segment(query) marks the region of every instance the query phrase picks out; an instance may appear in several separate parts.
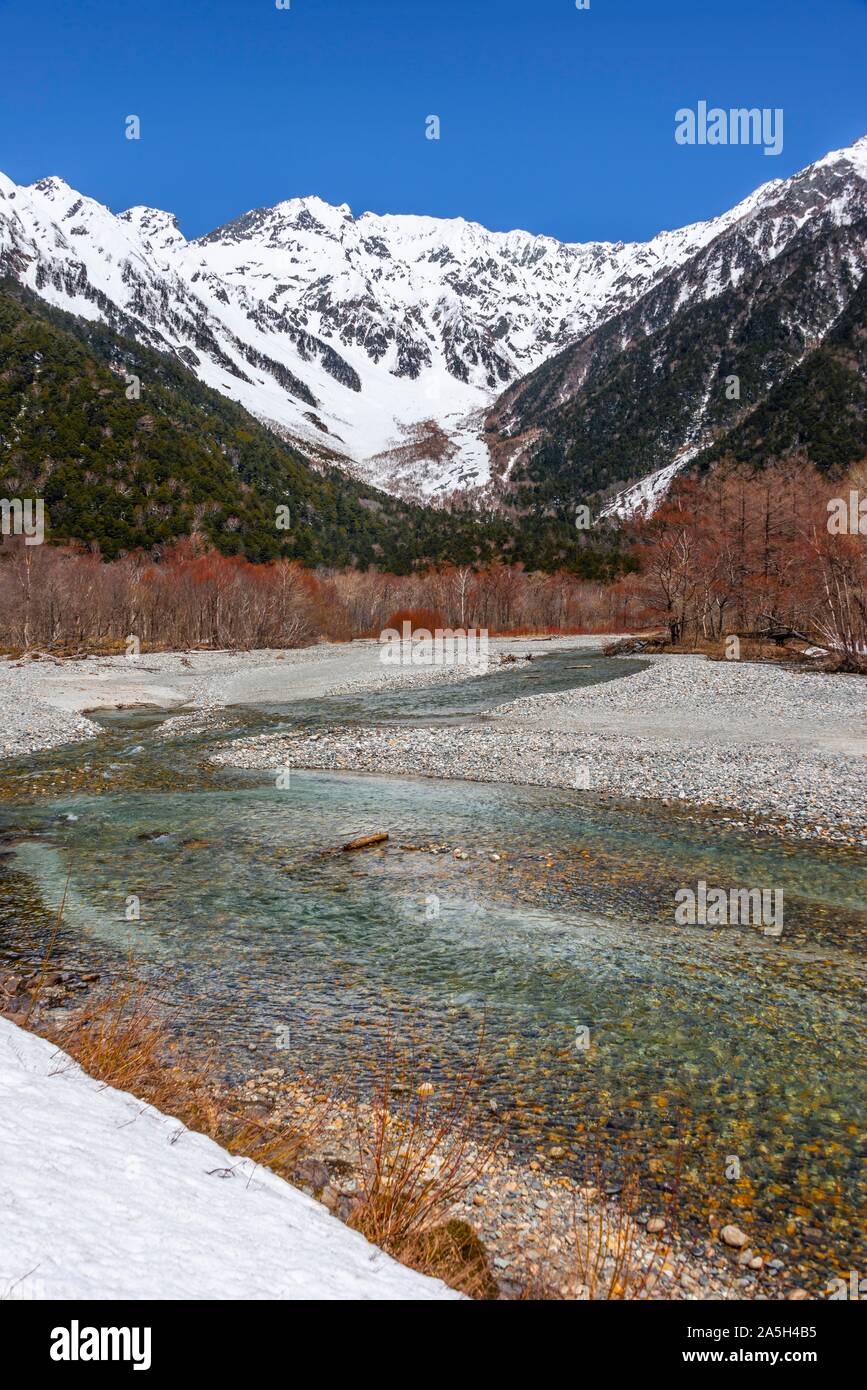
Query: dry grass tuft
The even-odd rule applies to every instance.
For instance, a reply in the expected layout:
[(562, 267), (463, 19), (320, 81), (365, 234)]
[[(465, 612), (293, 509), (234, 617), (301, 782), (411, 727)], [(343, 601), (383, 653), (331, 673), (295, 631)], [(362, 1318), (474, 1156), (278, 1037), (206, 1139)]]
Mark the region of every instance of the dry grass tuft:
[(371, 1101), (355, 1101), (360, 1197), (349, 1223), (377, 1245), (422, 1272), (435, 1275), (472, 1296), (494, 1297), (493, 1283), (481, 1243), (468, 1224), (450, 1219), (452, 1210), (482, 1178), (500, 1143), (500, 1134), (480, 1139), (474, 1124), (474, 1102), (482, 1072), (482, 1036), (468, 1070), (454, 1079), (441, 1093), (425, 1077), (425, 1070), (413, 1049), (399, 1051), (389, 1031), (382, 1068), (375, 1081)]
[(601, 1146), (592, 1143), (588, 1146), (584, 1185), (577, 1191), (573, 1215), (574, 1259), (577, 1297), (588, 1300), (619, 1301), (645, 1300), (653, 1297), (654, 1290), (663, 1272), (671, 1270), (673, 1216), (676, 1208), (683, 1151), (678, 1149), (673, 1183), (664, 1200), (664, 1211), (655, 1215), (662, 1225), (660, 1230), (649, 1234), (637, 1218), (644, 1202), (638, 1157), (630, 1147), (623, 1148), (619, 1157), (619, 1190), (613, 1202), (605, 1199), (606, 1183), (610, 1182), (610, 1172), (603, 1163)]
[(485, 1248), (478, 1234), (468, 1222), (458, 1219), (453, 1219), (441, 1225), (427, 1229), (408, 1243), (403, 1251), (403, 1262), (422, 1273), (438, 1278), (454, 1289), (477, 1301), (493, 1301), (499, 1298), (499, 1289), (490, 1267)]
[(199, 1061), (180, 1055), (172, 1038), (171, 1015), (147, 984), (130, 974), (126, 981), (89, 1006), (87, 1010), (45, 1030), (47, 1035), (90, 1075), (113, 1088), (129, 1092), (167, 1114), (177, 1117), (187, 1128), (206, 1134), (231, 1152), (249, 1158), (289, 1177), (312, 1143), (322, 1117), (312, 1112), (302, 1120), (278, 1124), (251, 1113), (248, 1102), (217, 1087), (213, 1061), (209, 1057)]

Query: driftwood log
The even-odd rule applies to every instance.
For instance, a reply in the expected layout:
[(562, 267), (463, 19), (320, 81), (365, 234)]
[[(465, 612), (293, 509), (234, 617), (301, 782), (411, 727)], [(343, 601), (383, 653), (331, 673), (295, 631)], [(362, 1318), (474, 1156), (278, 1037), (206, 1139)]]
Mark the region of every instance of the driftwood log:
[(359, 850), (367, 848), (385, 842), (389, 840), (389, 834), (385, 831), (356, 838), (341, 847), (344, 852)]

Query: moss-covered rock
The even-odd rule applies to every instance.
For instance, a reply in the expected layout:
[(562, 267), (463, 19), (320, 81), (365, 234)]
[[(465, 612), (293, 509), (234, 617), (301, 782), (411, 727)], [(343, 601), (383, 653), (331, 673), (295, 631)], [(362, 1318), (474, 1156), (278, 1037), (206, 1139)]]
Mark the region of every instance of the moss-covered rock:
[(496, 1300), (499, 1296), (499, 1291), (488, 1261), (486, 1250), (477, 1232), (467, 1221), (453, 1219), (423, 1233), (417, 1241), (417, 1262), (424, 1272), (440, 1279), (477, 1300)]

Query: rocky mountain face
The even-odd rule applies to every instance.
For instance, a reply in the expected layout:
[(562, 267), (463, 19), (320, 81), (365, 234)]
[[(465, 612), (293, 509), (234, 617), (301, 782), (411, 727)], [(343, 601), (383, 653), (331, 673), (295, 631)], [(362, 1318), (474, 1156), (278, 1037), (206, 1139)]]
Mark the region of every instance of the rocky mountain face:
[(771, 461), (795, 466), (807, 462), (832, 477), (867, 458), (867, 280), (865, 276), (834, 326), (819, 345), (773, 387), (764, 400), (744, 416), (740, 423), (698, 454), (692, 466), (699, 474), (719, 464), (739, 463), (760, 467)]
[[(867, 195), (867, 139), (786, 181), (767, 184), (721, 218), (657, 236), (646, 244), (566, 244), (524, 232), (495, 233), (463, 220), (361, 214), (308, 197), (252, 211), (196, 241), (187, 241), (171, 214), (139, 206), (117, 215), (54, 177), (20, 188), (0, 174), (0, 272), (11, 275), (55, 306), (98, 321), (174, 358), (322, 463), (336, 463), (393, 492), (424, 498), (471, 491), (544, 502), (618, 488), (678, 465), (753, 408), (825, 335), (845, 308), (863, 273)], [(740, 374), (740, 400), (720, 399), (719, 381)]]
[(334, 468), (314, 468), (294, 449), (226, 396), (204, 385), (177, 359), (121, 335), (102, 323), (53, 308), (10, 277), (0, 278), (0, 497), (42, 499), (49, 542), (96, 547), (106, 560), (137, 551), (156, 555), (193, 534), (221, 554), (259, 562), (282, 558), (337, 567), (382, 567), (401, 574), (419, 566), (539, 559), (519, 548), (520, 538), (502, 515), (487, 516), (478, 508), (437, 509), (388, 496)]
[[(202, 383), (177, 357), (149, 347), (101, 322), (55, 308), (10, 276), (0, 277), (0, 497), (41, 500), (48, 542), (93, 548), (107, 561), (134, 553), (162, 557), (178, 543), (194, 536), (203, 574), (215, 573), (200, 543), (224, 556), (257, 562), (284, 559), (337, 568), (378, 569), (400, 575), (452, 566), (520, 565), (530, 571), (567, 571), (602, 583), (635, 566), (619, 535), (588, 537), (557, 517), (511, 517), (503, 510), (456, 498), (447, 508), (390, 496), (334, 466), (315, 465), (227, 396)], [(223, 569), (226, 604), (234, 608), (231, 569)]]
[[(787, 182), (761, 189), (741, 216), (640, 297), (506, 391), (488, 418), (487, 435), (506, 499), (520, 508), (565, 509), (601, 495), (609, 499), (602, 512), (623, 516), (660, 497), (676, 473), (704, 452), (739, 459), (744, 451), (725, 447), (729, 435), (755, 439), (745, 423), (833, 333), (863, 283), (867, 261), (867, 139), (848, 150), (827, 157)], [(814, 409), (806, 398), (799, 407), (805, 422)], [(786, 395), (791, 413), (797, 410), (790, 392)], [(831, 464), (825, 450), (822, 467)], [(750, 461), (760, 461), (753, 447)]]

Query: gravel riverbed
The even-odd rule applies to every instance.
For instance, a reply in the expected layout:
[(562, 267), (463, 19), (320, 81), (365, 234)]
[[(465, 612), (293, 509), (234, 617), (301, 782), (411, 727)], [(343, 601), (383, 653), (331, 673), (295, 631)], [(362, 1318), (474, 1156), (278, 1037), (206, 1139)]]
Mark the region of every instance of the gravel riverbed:
[(304, 768), (546, 786), (715, 809), (745, 823), (757, 822), (781, 834), (867, 846), (864, 684), (856, 678), (792, 672), (758, 664), (728, 665), (691, 657), (661, 657), (646, 670), (617, 681), (560, 694), (532, 696), (496, 708), (490, 721), (452, 728), (365, 729), (334, 727), (316, 733), (255, 736), (238, 741), (214, 755), (218, 763), (251, 769)]
[[(244, 738), (216, 753), (215, 762), (250, 769), (304, 768), (559, 787), (619, 798), (638, 798), (707, 808), (790, 835), (866, 845), (867, 688), (861, 678), (788, 670), (758, 663), (711, 662), (702, 657), (659, 656), (646, 669), (618, 680), (558, 693), (524, 697), (496, 708), (488, 719), (449, 728), (328, 728), (318, 733)], [(132, 662), (123, 656), (62, 660), (52, 657), (0, 662), (0, 757), (15, 757), (98, 736), (100, 729), (84, 712), (98, 708), (150, 705), (178, 710), (160, 729), (164, 739), (203, 732), (232, 706), (422, 687), (479, 675), (475, 668), (382, 668), (380, 644), (371, 640), (284, 651), (149, 653)], [(601, 638), (492, 640), (489, 672), (497, 672), (506, 654), (519, 660), (568, 647), (599, 646)]]
[[(0, 758), (21, 756), (100, 735), (100, 726), (85, 717), (87, 711), (151, 706), (179, 712), (163, 729), (163, 736), (203, 729), (203, 718), (235, 706), (284, 703), (327, 696), (415, 688), (475, 678), (480, 674), (479, 666), (425, 667), (383, 666), (381, 643), (370, 638), (346, 643), (322, 643), (292, 650), (149, 652), (132, 659), (123, 655), (65, 658), (39, 653), (16, 660), (0, 659)], [(515, 653), (520, 659), (566, 647), (594, 644), (598, 639), (574, 638), (557, 639), (491, 639), (489, 671), (499, 670), (502, 655)]]
[(0, 759), (23, 756), (61, 745), (91, 739), (99, 733), (98, 725), (80, 714), (54, 707), (43, 699), (39, 669), (35, 663), (10, 663), (0, 661)]
[[(533, 1161), (521, 1161), (506, 1142), (490, 1153), (467, 1140), (465, 1154), (466, 1169), (477, 1174), (468, 1189), (455, 1200), (445, 1219), (466, 1221), (480, 1236), (501, 1298), (551, 1297), (570, 1300), (601, 1296), (614, 1281), (625, 1283), (631, 1297), (668, 1300), (797, 1299), (809, 1296), (801, 1285), (802, 1270), (791, 1269), (771, 1251), (754, 1246), (744, 1232), (713, 1213), (706, 1232), (688, 1236), (678, 1231), (676, 1201), (670, 1208), (663, 1194), (654, 1202), (636, 1199), (625, 1210), (619, 1184), (607, 1184), (589, 1164), (587, 1180), (579, 1182), (559, 1171), (561, 1151), (554, 1145)], [(326, 1105), (317, 1107), (309, 1090), (276, 1067), (250, 1075), (242, 1091), (272, 1122), (309, 1124), (312, 1115), (311, 1146), (294, 1179), (344, 1220), (350, 1220), (361, 1185), (359, 1130), (367, 1131), (370, 1107), (358, 1107), (331, 1094)], [(407, 1087), (393, 1083), (392, 1103), (397, 1115), (409, 1114)], [(591, 1290), (583, 1251), (599, 1257), (598, 1284)], [(446, 1158), (432, 1143), (430, 1164), (431, 1176)], [(615, 1268), (615, 1252), (629, 1251), (620, 1276)]]

